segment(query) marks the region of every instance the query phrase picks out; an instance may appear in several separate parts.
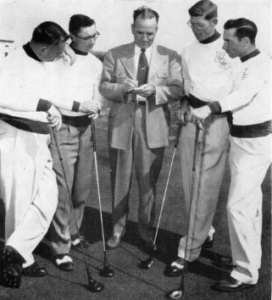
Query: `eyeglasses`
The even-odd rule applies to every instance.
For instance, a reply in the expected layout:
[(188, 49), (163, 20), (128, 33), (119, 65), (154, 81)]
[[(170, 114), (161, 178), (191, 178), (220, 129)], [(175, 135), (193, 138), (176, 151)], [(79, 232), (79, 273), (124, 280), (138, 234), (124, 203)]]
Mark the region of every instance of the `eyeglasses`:
[(190, 28), (194, 28), (193, 27), (198, 29), (200, 30), (205, 28), (209, 25), (210, 21), (213, 21), (211, 20), (206, 23), (207, 24), (199, 23), (193, 23), (189, 20), (187, 23), (187, 24)]
[(100, 34), (98, 31), (94, 34), (95, 35), (85, 37), (81, 37), (79, 36), (74, 34), (75, 36), (85, 41), (87, 41), (93, 39), (97, 39)]

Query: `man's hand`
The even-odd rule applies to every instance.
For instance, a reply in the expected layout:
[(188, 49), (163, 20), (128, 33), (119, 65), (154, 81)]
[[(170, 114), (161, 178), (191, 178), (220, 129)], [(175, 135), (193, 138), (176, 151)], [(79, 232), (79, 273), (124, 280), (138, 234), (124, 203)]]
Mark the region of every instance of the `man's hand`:
[(189, 105), (187, 101), (188, 100), (183, 100), (177, 110), (177, 116), (180, 123), (184, 126), (187, 124), (191, 116), (191, 110)]
[(206, 105), (200, 108), (194, 109), (193, 109), (191, 113), (190, 123), (191, 122), (195, 123), (199, 123), (204, 124), (205, 123), (205, 119), (212, 113), (210, 107), (207, 105)]
[(145, 84), (141, 86), (132, 92), (146, 98), (152, 95), (155, 95), (156, 91), (155, 86), (149, 84)]
[(60, 113), (56, 107), (52, 105), (48, 111), (47, 112), (48, 116), (47, 117), (48, 122), (49, 122), (48, 126), (56, 128), (57, 132), (61, 127), (62, 123), (62, 117)]
[(80, 112), (86, 113), (91, 115), (95, 115), (99, 113), (99, 107), (97, 103), (95, 102), (89, 101), (85, 101), (81, 103), (79, 109)]
[(134, 80), (127, 78), (123, 83), (123, 92), (125, 93), (129, 93), (133, 91), (133, 89), (137, 87), (138, 86), (138, 82)]

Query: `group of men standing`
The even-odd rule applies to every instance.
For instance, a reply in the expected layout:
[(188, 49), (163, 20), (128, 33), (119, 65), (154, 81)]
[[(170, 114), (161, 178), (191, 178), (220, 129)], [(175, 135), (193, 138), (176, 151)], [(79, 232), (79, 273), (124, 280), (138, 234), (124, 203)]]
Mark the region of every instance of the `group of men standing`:
[[(180, 57), (177, 52), (154, 43), (158, 28), (159, 14), (147, 6), (134, 11), (131, 29), (135, 42), (111, 49), (106, 55), (103, 64), (89, 52), (99, 35), (94, 21), (85, 15), (75, 15), (70, 18), (69, 29), (71, 41), (70, 48), (66, 44), (68, 36), (60, 26), (52, 22), (44, 22), (35, 29), (31, 41), (9, 57), (0, 80), (1, 98), (0, 134), (1, 170), (1, 193), (6, 209), (6, 245), (3, 252), (4, 270), (7, 286), (20, 287), (21, 275), (44, 276), (47, 271), (35, 263), (32, 252), (46, 234), (53, 251), (53, 259), (56, 266), (65, 271), (74, 270), (73, 260), (69, 254), (71, 246), (77, 246), (80, 241), (87, 248), (89, 242), (77, 233), (82, 221), (85, 204), (90, 193), (90, 182), (93, 154), (90, 120), (97, 117), (102, 107), (102, 95), (112, 103), (108, 123), (108, 139), (112, 196), (112, 219), (113, 231), (106, 248), (113, 250), (119, 246), (125, 233), (129, 209), (129, 198), (133, 165), (135, 169), (139, 193), (138, 228), (146, 250), (153, 251), (156, 188), (168, 139), (170, 120), (169, 103), (180, 102), (176, 113), (183, 127), (180, 141), (182, 184), (189, 223), (188, 235), (181, 238), (177, 258), (165, 271), (166, 276), (180, 276), (187, 264), (198, 258), (202, 247), (211, 247), (215, 230), (212, 225), (225, 168), (230, 140), (230, 157), (231, 183), (227, 207), (232, 258), (221, 263), (234, 268), (228, 280), (215, 282), (213, 289), (231, 292), (254, 286), (257, 282), (261, 259), (262, 194), (261, 184), (271, 163), (271, 98), (270, 58), (256, 49), (255, 42), (257, 27), (252, 21), (242, 18), (225, 23), (223, 39), (215, 28), (217, 23), (217, 6), (209, 0), (200, 0), (189, 9), (189, 24), (197, 40), (184, 49)], [(70, 65), (70, 58), (58, 57), (63, 52), (75, 58), (74, 64)], [(195, 173), (192, 177), (193, 154), (197, 152)], [(50, 139), (48, 125), (57, 129)], [(65, 175), (59, 155), (59, 149), (63, 155)]]

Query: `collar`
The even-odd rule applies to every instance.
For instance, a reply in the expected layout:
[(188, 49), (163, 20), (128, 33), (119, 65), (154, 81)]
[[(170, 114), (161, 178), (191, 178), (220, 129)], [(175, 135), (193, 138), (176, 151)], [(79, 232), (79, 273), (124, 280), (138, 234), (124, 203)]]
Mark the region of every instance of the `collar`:
[[(135, 55), (140, 55), (141, 51), (141, 48), (136, 45), (136, 42), (135, 44), (134, 51)], [(145, 50), (145, 53), (147, 57), (150, 57), (152, 50), (152, 44), (150, 47)]]
[(23, 45), (23, 48), (26, 54), (31, 58), (39, 62), (41, 62), (43, 61), (39, 58), (38, 57), (34, 52), (30, 45), (29, 41), (27, 44)]
[(240, 58), (240, 59), (242, 63), (258, 55), (259, 53), (260, 55), (260, 51), (257, 49), (255, 49), (255, 50), (248, 54)]
[(202, 41), (199, 42), (202, 44), (208, 44), (213, 42), (217, 40), (221, 35), (222, 34), (219, 34), (215, 29), (215, 33), (213, 35)]
[(73, 47), (73, 45), (71, 42), (70, 46), (77, 55), (87, 56), (88, 54), (88, 52), (84, 52), (77, 49)]

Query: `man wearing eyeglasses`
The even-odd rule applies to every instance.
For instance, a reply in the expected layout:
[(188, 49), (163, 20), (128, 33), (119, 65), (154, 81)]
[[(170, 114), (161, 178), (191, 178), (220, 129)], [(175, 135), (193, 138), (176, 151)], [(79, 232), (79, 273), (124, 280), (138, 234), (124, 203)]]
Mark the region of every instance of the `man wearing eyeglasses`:
[[(93, 47), (99, 34), (96, 30), (96, 25), (94, 20), (83, 14), (74, 15), (70, 18), (69, 27), (70, 36), (72, 40), (70, 46), (76, 54), (76, 59), (72, 67), (66, 60), (58, 60), (57, 65), (59, 73), (61, 85), (60, 86), (63, 98), (68, 99), (74, 99), (80, 103), (85, 101), (89, 101), (91, 109), (89, 114), (65, 110), (61, 110), (63, 125), (57, 134), (70, 190), (73, 194), (69, 196), (56, 145), (53, 138), (50, 148), (54, 162), (54, 169), (56, 173), (59, 191), (59, 197), (58, 206), (50, 228), (50, 232), (49, 236), (53, 253), (54, 264), (60, 269), (64, 271), (72, 271), (74, 268), (73, 260), (69, 254), (71, 246), (77, 247), (80, 246), (80, 238), (84, 247), (90, 246), (84, 236), (78, 236), (77, 227), (80, 228), (82, 222), (85, 204), (90, 194), (91, 188), (91, 176), (93, 157), (93, 146), (91, 140), (90, 118), (97, 118), (102, 104), (101, 100), (102, 98), (98, 90), (98, 85), (102, 70), (102, 64), (90, 51)], [(70, 205), (73, 205), (74, 214), (72, 213)], [(71, 196), (72, 204), (68, 203)]]
[[(182, 56), (182, 71), (184, 82), (185, 95), (182, 99), (177, 113), (181, 123), (186, 125), (182, 130), (180, 146), (181, 150), (181, 161), (182, 183), (187, 212), (190, 221), (188, 235), (181, 238), (176, 261), (166, 268), (165, 275), (172, 277), (181, 275), (187, 262), (192, 262), (199, 257), (202, 247), (212, 247), (214, 231), (212, 223), (217, 204), (227, 156), (229, 128), (226, 114), (214, 115), (208, 119), (204, 127), (200, 132), (197, 144), (197, 152), (194, 188), (194, 193), (191, 198), (192, 180), (192, 169), (196, 130), (195, 124), (187, 123), (190, 116), (190, 112), (192, 108), (200, 107), (230, 93), (232, 88), (231, 72), (232, 68), (232, 62), (222, 48), (222, 38), (215, 28), (217, 24), (217, 6), (209, 0), (196, 2), (189, 10), (190, 19), (188, 24), (196, 38), (195, 42), (183, 49)], [(186, 242), (187, 244), (187, 253), (185, 258)], [(192, 201), (190, 210), (190, 201)]]
[(182, 83), (180, 59), (175, 51), (153, 43), (157, 33), (159, 16), (157, 12), (148, 7), (142, 7), (134, 11), (133, 22), (131, 26), (134, 42), (111, 49), (105, 57), (103, 73), (100, 88), (101, 93), (113, 103), (109, 115), (109, 125), (108, 129), (113, 203), (112, 221), (113, 225), (113, 234), (107, 243), (108, 249), (115, 249), (119, 246), (126, 229), (126, 223), (129, 211), (129, 195), (130, 191), (133, 165), (135, 165), (136, 175), (139, 191), (138, 229), (146, 250), (151, 250), (154, 232), (152, 228), (155, 215), (155, 208), (156, 186), (163, 160), (165, 148), (168, 144), (168, 137), (170, 118), (168, 103), (172, 101), (177, 101), (182, 93)]

